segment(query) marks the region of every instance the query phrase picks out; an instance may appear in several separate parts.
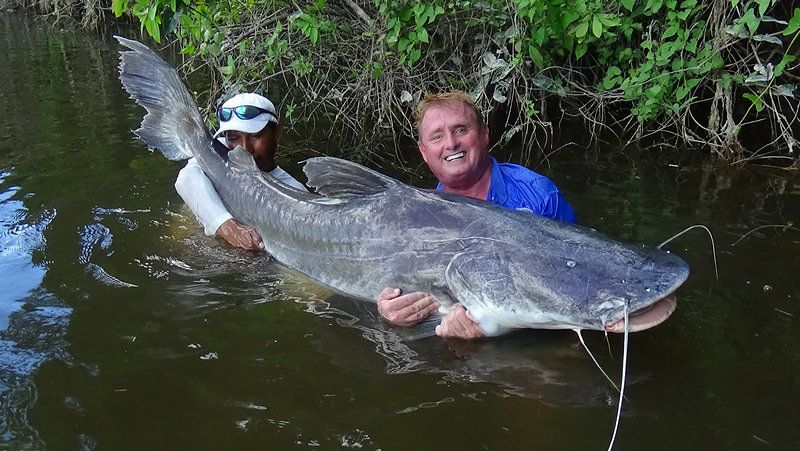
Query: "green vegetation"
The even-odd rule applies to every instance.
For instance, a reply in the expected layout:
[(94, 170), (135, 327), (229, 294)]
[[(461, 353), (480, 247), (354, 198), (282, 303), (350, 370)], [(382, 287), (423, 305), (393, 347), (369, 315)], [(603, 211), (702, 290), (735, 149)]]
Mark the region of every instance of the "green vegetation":
[[(703, 147), (730, 162), (763, 161), (797, 168), (800, 149), (797, 93), (800, 11), (791, 2), (770, 0), (624, 0), (617, 2), (594, 0), (314, 0), (303, 4), (278, 0), (110, 0), (114, 17), (131, 17), (157, 42), (176, 41), (187, 61), (186, 69), (209, 65), (215, 68), (211, 97), (232, 88), (263, 89), (277, 78), (292, 89), (282, 103), (286, 118), (313, 117), (345, 141), (371, 142), (386, 136), (411, 135), (410, 107), (426, 91), (460, 88), (475, 94), (482, 106), (505, 126), (500, 142), (519, 137), (528, 142), (557, 132), (552, 124), (566, 117), (581, 117), (595, 136), (614, 134), (622, 141)], [(75, 0), (38, 0), (42, 11), (94, 18), (109, 11), (94, 0), (85, 0), (85, 12), (77, 11)], [(0, 4), (12, 5), (21, 0), (0, 0)]]

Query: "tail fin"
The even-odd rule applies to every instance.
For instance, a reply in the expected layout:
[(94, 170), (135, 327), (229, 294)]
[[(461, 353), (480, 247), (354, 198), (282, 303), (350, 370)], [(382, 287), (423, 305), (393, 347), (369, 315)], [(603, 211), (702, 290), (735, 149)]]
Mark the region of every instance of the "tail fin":
[(140, 127), (133, 132), (151, 148), (159, 149), (165, 157), (171, 160), (180, 160), (192, 157), (195, 146), (202, 145), (207, 146), (212, 138), (205, 125), (193, 98), (173, 68), (148, 47), (136, 41), (116, 36), (119, 43), (130, 50), (120, 52), (120, 80), (132, 99), (147, 110)]

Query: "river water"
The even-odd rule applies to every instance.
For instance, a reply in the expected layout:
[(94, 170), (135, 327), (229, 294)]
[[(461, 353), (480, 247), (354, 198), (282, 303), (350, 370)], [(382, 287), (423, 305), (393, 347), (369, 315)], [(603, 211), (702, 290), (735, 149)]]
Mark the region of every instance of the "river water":
[[(567, 331), (527, 331), (477, 343), (447, 342), (436, 337), (403, 343), (376, 322), (374, 308), (335, 295), (265, 257), (238, 251), (204, 235), (171, 186), (181, 165), (151, 153), (131, 135), (143, 112), (126, 97), (116, 77), (117, 45), (107, 37), (57, 29), (16, 16), (0, 18), (0, 305), (0, 447), (7, 449), (462, 449), (605, 449), (613, 431), (617, 394), (581, 347), (575, 334)], [(667, 246), (688, 261), (693, 273), (679, 292), (679, 309), (665, 324), (630, 337), (626, 398), (615, 449), (798, 449), (800, 445), (800, 282), (800, 230), (773, 226), (800, 224), (800, 184), (791, 175), (748, 168), (734, 171), (697, 158), (635, 152), (605, 158), (569, 145), (539, 169), (556, 181), (575, 206), (581, 223), (621, 240), (655, 245), (689, 225), (703, 223), (713, 230), (717, 243), (720, 277), (715, 279), (710, 244), (701, 232), (691, 232)], [(623, 337), (586, 332), (587, 343), (613, 379), (620, 379)], [(421, 187), (433, 182), (427, 174), (380, 167)], [(303, 146), (289, 136), (282, 145), (283, 155), (302, 153)], [(406, 162), (420, 165), (410, 146)], [(297, 175), (290, 157), (281, 164)]]

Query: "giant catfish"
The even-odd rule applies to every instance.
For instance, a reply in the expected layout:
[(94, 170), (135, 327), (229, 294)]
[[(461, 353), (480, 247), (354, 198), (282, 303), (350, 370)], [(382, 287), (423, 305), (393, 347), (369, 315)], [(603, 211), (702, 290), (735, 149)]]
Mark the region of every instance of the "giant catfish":
[(585, 329), (623, 332), (626, 313), (629, 331), (643, 330), (663, 322), (677, 307), (674, 293), (690, 273), (685, 261), (665, 251), (616, 242), (590, 229), (500, 207), (487, 202), (436, 191), (414, 188), (354, 162), (328, 157), (307, 159), (304, 170), (316, 194), (286, 186), (258, 169), (251, 155), (240, 147), (228, 152), (209, 132), (193, 99), (174, 69), (145, 45), (117, 36), (119, 43), (131, 50), (121, 51), (120, 78), (131, 98), (148, 111), (135, 135), (173, 161), (195, 157), (234, 217), (254, 227), (264, 239), (265, 250), (278, 261), (350, 296), (372, 301), (384, 287), (399, 287), (405, 291), (428, 291), (436, 296), (445, 311), (460, 301), (488, 336), (522, 328)]

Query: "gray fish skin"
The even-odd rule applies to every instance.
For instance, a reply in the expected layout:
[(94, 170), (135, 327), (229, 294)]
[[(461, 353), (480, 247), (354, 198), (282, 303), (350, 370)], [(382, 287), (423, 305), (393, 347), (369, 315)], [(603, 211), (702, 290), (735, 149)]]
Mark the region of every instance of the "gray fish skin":
[(265, 248), (275, 259), (343, 293), (372, 302), (384, 287), (398, 287), (405, 291), (431, 291), (443, 305), (442, 314), (457, 301), (463, 304), (489, 336), (521, 328), (604, 330), (628, 313), (646, 308), (672, 293), (688, 278), (689, 268), (681, 258), (664, 251), (621, 243), (607, 238), (590, 229), (496, 206), (490, 203), (441, 192), (413, 188), (356, 163), (329, 157), (307, 159), (304, 170), (317, 195), (292, 188), (259, 171), (249, 153), (238, 147), (221, 157), (192, 98), (173, 68), (144, 45), (117, 36), (118, 41), (131, 51), (121, 51), (120, 78), (130, 97), (148, 110), (136, 135), (174, 161), (195, 156), (234, 217), (256, 228), (264, 240)]

